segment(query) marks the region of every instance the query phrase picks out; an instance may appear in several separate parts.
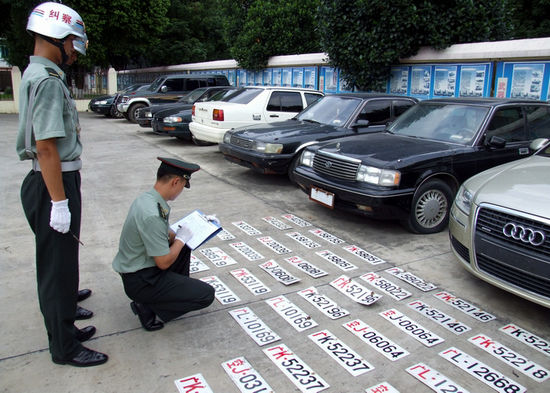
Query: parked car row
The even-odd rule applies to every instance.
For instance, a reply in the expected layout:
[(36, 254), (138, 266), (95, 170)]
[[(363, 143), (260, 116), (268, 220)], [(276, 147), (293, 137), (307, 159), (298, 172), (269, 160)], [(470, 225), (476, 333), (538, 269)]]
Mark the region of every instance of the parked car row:
[(550, 216), (547, 201), (550, 190), (550, 104), (541, 101), (487, 98), (454, 98), (419, 101), (414, 98), (384, 94), (353, 93), (326, 95), (312, 90), (271, 87), (199, 88), (175, 104), (153, 106), (141, 111), (137, 119), (141, 126), (152, 126), (154, 133), (192, 140), (197, 144), (218, 143), (222, 154), (229, 161), (265, 174), (286, 174), (315, 202), (334, 210), (343, 210), (377, 219), (400, 220), (410, 232), (424, 234), (440, 232), (448, 226), (451, 249), (463, 266), (476, 276), (496, 286), (550, 308)]

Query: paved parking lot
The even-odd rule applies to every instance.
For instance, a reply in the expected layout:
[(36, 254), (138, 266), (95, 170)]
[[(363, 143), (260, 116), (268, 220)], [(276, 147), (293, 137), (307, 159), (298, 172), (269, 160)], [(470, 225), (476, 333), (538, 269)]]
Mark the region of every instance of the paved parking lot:
[[(93, 296), (81, 304), (95, 312), (93, 319), (76, 323), (82, 327), (93, 323), (99, 331), (87, 346), (108, 353), (111, 359), (105, 365), (84, 369), (52, 364), (36, 295), (33, 239), (19, 203), (19, 188), (30, 164), (18, 161), (14, 150), (17, 116), (0, 114), (0, 312), (2, 316), (0, 343), (0, 392), (179, 392), (174, 381), (180, 380), (180, 392), (201, 392), (204, 380), (214, 392), (396, 392), (546, 392), (550, 390), (550, 311), (492, 287), (463, 271), (450, 252), (446, 233), (425, 236), (409, 234), (396, 223), (370, 221), (315, 205), (284, 177), (263, 176), (225, 161), (215, 146), (202, 147), (156, 135), (130, 123), (85, 113), (81, 114), (84, 147), (82, 181), (83, 204), (80, 288), (92, 288)], [(153, 185), (159, 156), (173, 156), (200, 164), (202, 168), (172, 206), (171, 222), (197, 208), (219, 217), (226, 231), (193, 252), (197, 260), (195, 276), (213, 284), (217, 291), (217, 300), (207, 309), (185, 315), (156, 332), (145, 332), (131, 311), (119, 277), (110, 269), (123, 222), (132, 199)]]

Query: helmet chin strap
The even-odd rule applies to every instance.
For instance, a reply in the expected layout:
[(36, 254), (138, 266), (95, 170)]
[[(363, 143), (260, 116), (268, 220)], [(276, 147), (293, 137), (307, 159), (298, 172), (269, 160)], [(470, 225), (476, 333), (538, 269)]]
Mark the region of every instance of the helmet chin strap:
[(62, 60), (59, 66), (65, 66), (68, 59), (68, 55), (66, 53), (64, 48), (65, 38), (60, 41), (56, 41), (50, 37), (44, 36), (42, 36), (43, 39), (55, 46), (59, 48), (62, 56)]

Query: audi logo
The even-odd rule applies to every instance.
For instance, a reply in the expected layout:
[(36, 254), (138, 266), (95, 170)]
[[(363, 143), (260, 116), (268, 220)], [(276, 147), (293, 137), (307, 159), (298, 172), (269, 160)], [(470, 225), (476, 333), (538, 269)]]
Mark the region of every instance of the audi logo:
[(541, 231), (537, 230), (527, 227), (509, 222), (510, 223), (505, 224), (502, 230), (504, 236), (530, 244), (534, 246), (538, 246), (542, 245), (545, 241), (545, 234)]

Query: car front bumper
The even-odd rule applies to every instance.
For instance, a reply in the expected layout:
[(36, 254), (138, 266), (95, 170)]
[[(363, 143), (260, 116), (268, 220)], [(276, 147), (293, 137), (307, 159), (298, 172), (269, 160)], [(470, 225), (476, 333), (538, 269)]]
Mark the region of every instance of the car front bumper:
[(287, 174), (289, 166), (295, 154), (263, 154), (256, 151), (244, 149), (225, 143), (219, 143), (219, 149), (227, 160), (252, 169), (258, 172), (266, 174)]
[(154, 119), (151, 123), (152, 128), (154, 133), (167, 136), (175, 137), (188, 140), (192, 140), (192, 135), (189, 129), (189, 123), (165, 123)]
[(302, 166), (298, 166), (293, 173), (294, 180), (306, 194), (311, 195), (311, 188), (316, 187), (334, 194), (334, 208), (378, 219), (385, 219), (404, 220), (408, 218), (412, 197), (414, 193), (414, 189), (397, 190), (385, 189), (381, 187), (377, 189), (365, 186), (364, 188), (358, 187), (358, 182), (335, 182), (323, 177), (318, 176), (315, 172)]
[(102, 105), (94, 104), (89, 106), (89, 109), (95, 113), (104, 115), (109, 114), (110, 114), (110, 111), (112, 104), (108, 104)]
[[(497, 287), (550, 309), (550, 296), (545, 296), (515, 284), (511, 281), (528, 282), (532, 279), (529, 272), (519, 267), (519, 261), (527, 258), (515, 253), (514, 247), (500, 245), (484, 239), (483, 235), (474, 235), (475, 213), (468, 215), (452, 204), (449, 222), (449, 236), (452, 252), (463, 267), (473, 275)], [(512, 275), (505, 279), (497, 277), (481, 269), (478, 263), (478, 258), (490, 260), (491, 265), (502, 267), (498, 269), (502, 272), (513, 271)], [(518, 260), (518, 266), (510, 268), (506, 265), (505, 259)], [(474, 205), (472, 211), (476, 211), (478, 207)], [(492, 250), (488, 252), (487, 244)], [(539, 260), (535, 263), (545, 263)], [(545, 277), (539, 277), (538, 282)]]

